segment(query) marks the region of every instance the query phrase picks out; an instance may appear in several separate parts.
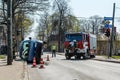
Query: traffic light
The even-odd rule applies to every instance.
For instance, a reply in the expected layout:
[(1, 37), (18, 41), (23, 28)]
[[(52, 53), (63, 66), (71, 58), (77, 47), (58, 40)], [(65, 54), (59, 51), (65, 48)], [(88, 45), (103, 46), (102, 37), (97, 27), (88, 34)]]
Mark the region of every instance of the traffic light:
[(4, 2), (7, 2), (9, 0), (4, 0)]
[(110, 35), (110, 29), (108, 28), (105, 33), (105, 34), (108, 38)]

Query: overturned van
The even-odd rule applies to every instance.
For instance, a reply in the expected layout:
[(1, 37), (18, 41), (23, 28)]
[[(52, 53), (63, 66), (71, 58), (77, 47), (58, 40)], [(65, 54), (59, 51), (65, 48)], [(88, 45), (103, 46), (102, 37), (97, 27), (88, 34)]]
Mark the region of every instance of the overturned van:
[(36, 62), (39, 64), (42, 52), (42, 49), (43, 43), (39, 41), (35, 40), (25, 40), (21, 42), (20, 44), (19, 51), (21, 60), (22, 59), (28, 62), (28, 63), (32, 62), (34, 57), (36, 57)]

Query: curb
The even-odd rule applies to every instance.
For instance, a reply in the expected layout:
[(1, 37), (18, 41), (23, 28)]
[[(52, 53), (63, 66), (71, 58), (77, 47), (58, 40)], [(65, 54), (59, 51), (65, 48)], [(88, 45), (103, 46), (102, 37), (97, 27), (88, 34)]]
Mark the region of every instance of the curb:
[(94, 60), (100, 61), (109, 62), (116, 63), (120, 63), (120, 61), (109, 60), (99, 59), (91, 59)]
[(29, 75), (27, 66), (27, 62), (23, 62), (23, 80), (29, 80)]
[[(102, 61), (106, 62), (119, 63), (120, 63), (120, 61), (113, 60), (109, 59), (104, 59), (94, 58), (90, 60), (92, 60)], [(60, 55), (65, 55), (62, 53), (57, 53)]]

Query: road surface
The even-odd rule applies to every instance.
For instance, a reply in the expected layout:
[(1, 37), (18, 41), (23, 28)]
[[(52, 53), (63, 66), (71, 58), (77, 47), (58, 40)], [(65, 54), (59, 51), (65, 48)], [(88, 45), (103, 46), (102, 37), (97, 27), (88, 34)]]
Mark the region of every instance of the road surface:
[(72, 59), (70, 60), (66, 60), (64, 56), (62, 55), (57, 55), (57, 57), (53, 58), (52, 59), (50, 54), (49, 53), (50, 59), (50, 61), (46, 61), (46, 55), (49, 55), (47, 54), (45, 55), (43, 55), (43, 56), (45, 63), (44, 67), (46, 68), (42, 69), (39, 69), (40, 65), (37, 65), (37, 68), (31, 68), (31, 65), (28, 65), (29, 79), (30, 80), (120, 80), (120, 64), (116, 63), (105, 62), (92, 60), (76, 60)]

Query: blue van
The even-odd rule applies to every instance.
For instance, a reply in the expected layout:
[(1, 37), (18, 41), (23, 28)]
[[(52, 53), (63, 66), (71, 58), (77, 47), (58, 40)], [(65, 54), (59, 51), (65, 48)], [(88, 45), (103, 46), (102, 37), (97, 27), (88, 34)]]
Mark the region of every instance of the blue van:
[(28, 62), (32, 62), (34, 57), (36, 57), (36, 62), (39, 63), (40, 61), (41, 56), (42, 52), (42, 49), (43, 43), (39, 41), (35, 40), (25, 40), (21, 42), (20, 45), (19, 52), (21, 60), (22, 59)]

